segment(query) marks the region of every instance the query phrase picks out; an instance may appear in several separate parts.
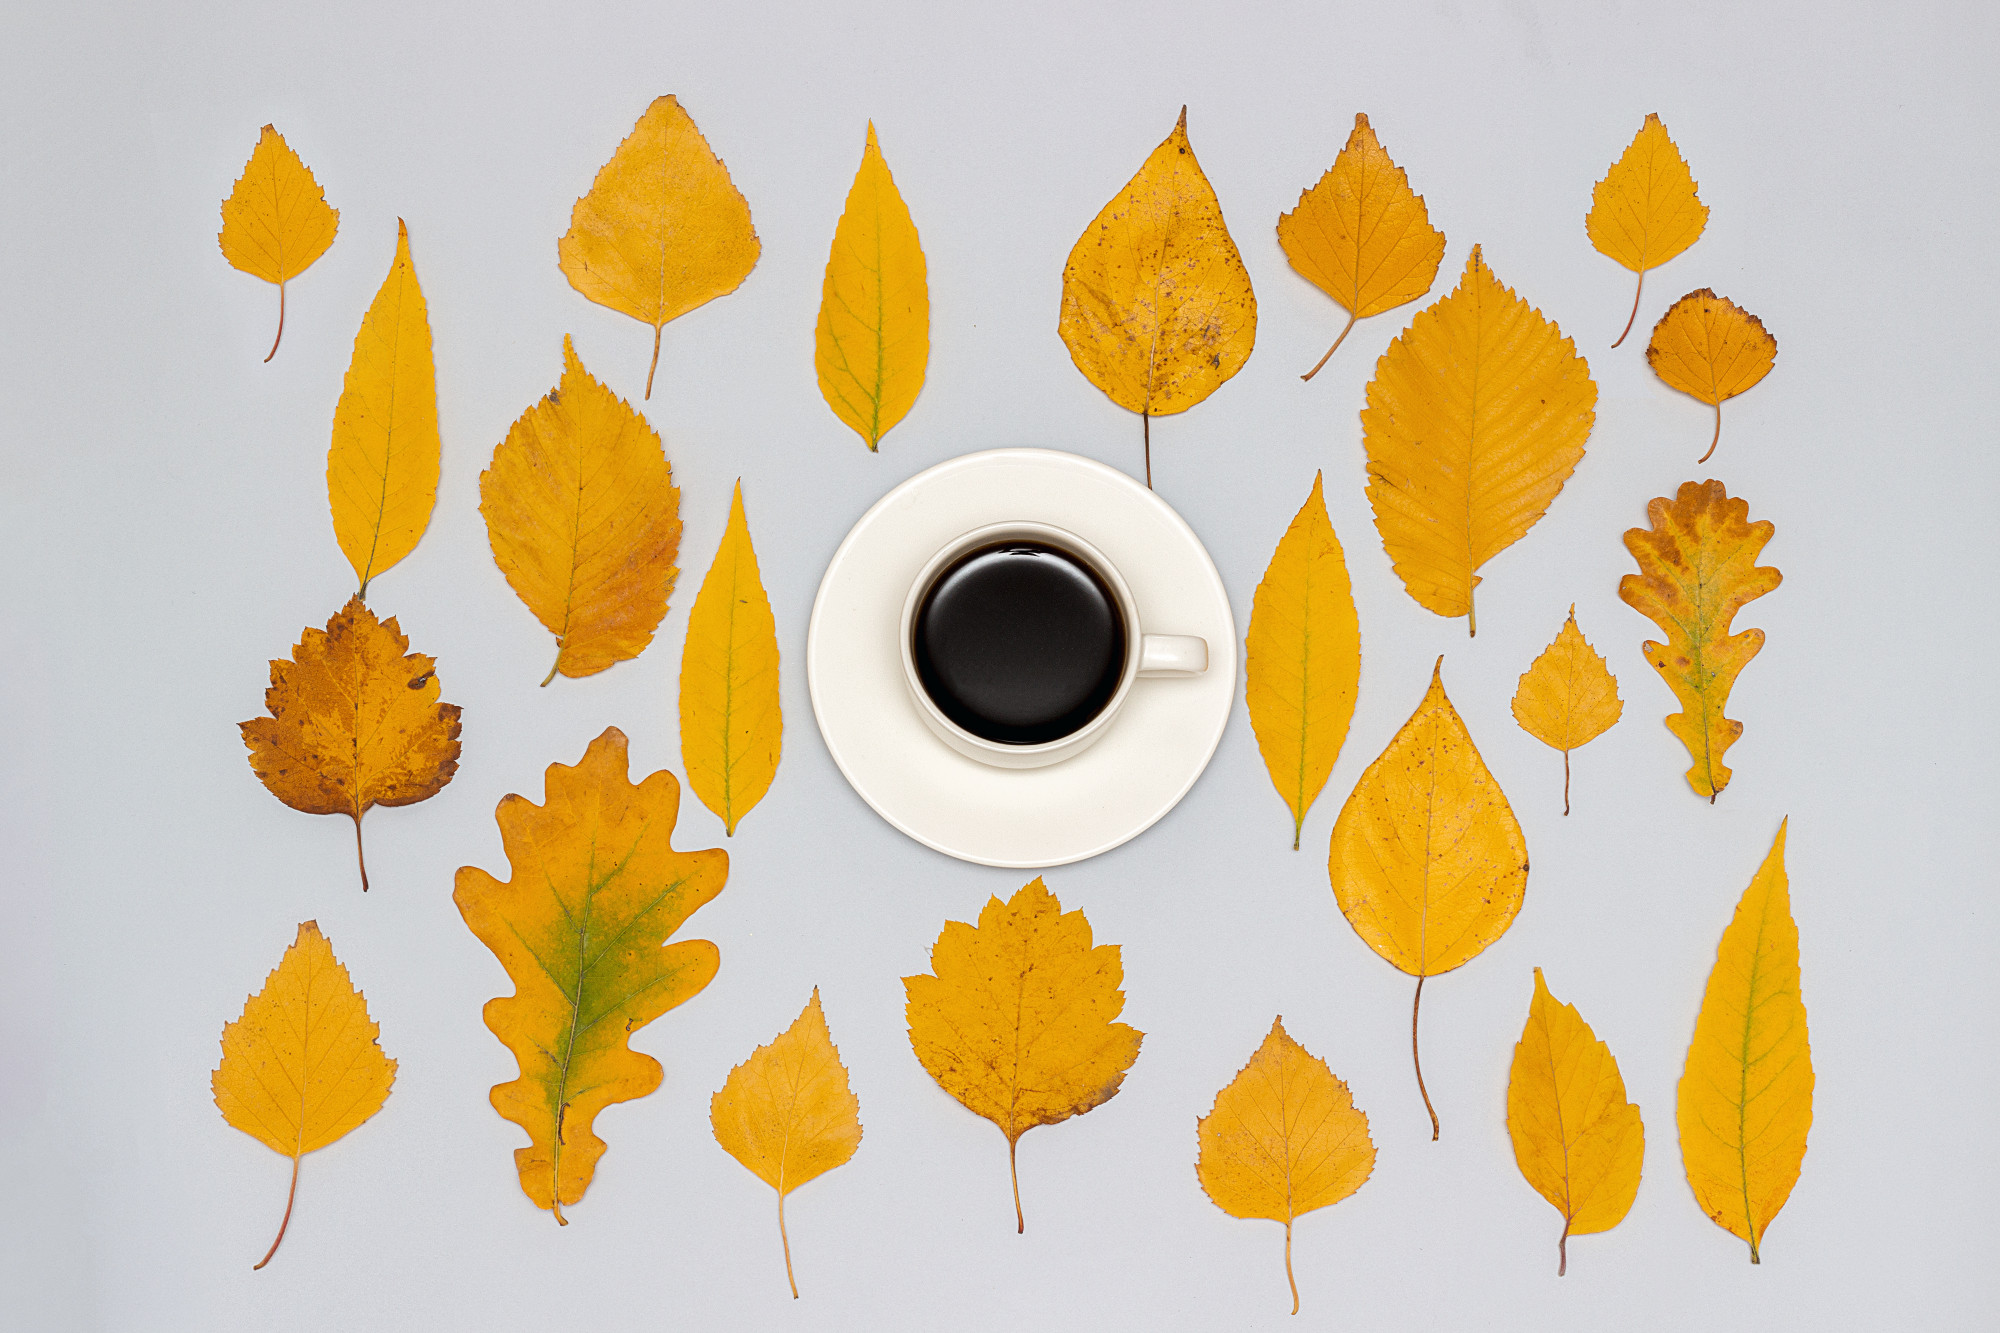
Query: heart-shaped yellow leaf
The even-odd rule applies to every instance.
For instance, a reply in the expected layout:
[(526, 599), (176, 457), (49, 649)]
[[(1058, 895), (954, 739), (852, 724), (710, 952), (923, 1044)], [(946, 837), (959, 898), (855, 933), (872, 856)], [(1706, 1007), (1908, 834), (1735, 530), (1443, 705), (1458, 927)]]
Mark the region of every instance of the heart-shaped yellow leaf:
[(1778, 344), (1758, 318), (1708, 288), (1693, 291), (1669, 308), (1655, 327), (1646, 352), (1648, 363), (1663, 382), (1715, 407), (1715, 429), (1710, 446), (1697, 462), (1707, 462), (1719, 441), (1722, 402), (1754, 386), (1772, 369)]
[(1623, 709), (1616, 685), (1603, 657), (1594, 650), (1577, 628), (1574, 605), (1553, 643), (1539, 655), (1520, 678), (1510, 707), (1518, 724), (1532, 736), (1564, 754), (1564, 815), (1569, 813), (1570, 751), (1597, 737), (1617, 721)]

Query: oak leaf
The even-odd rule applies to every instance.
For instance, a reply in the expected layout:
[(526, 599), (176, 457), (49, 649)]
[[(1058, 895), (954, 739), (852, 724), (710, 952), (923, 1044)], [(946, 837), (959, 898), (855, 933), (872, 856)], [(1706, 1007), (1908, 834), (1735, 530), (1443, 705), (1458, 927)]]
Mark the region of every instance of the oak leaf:
[(739, 287), (759, 259), (760, 247), (747, 203), (721, 162), (674, 95), (655, 98), (573, 209), (570, 229), (558, 242), (559, 266), (573, 287), (588, 299), (653, 326), (655, 335), (644, 397), (650, 398), (664, 323)]
[(782, 736), (778, 646), (773, 615), (761, 578), (744, 511), (739, 478), (723, 538), (689, 615), (681, 668), (679, 706), (682, 754), (690, 788), (724, 823), (727, 835), (768, 790), (779, 761)]
[(1721, 402), (1754, 386), (1771, 370), (1778, 344), (1757, 317), (1705, 287), (1688, 294), (1668, 309), (1655, 327), (1646, 352), (1649, 365), (1663, 382), (1715, 407), (1715, 427), (1710, 446), (1697, 462), (1707, 462), (1719, 441)]
[(558, 655), (542, 685), (559, 673), (571, 677), (592, 675), (645, 650), (664, 614), (679, 571), (674, 563), (680, 541), (679, 494), (660, 438), (636, 411), (585, 370), (566, 336), (560, 385), (516, 420), (480, 478), (481, 508), (495, 561), (520, 599), (559, 640)]
[(1633, 1203), (1640, 1181), (1644, 1150), (1644, 1130), (1639, 1108), (1628, 1101), (1616, 1060), (1575, 1009), (1552, 998), (1539, 967), (1534, 969), (1534, 991), (1528, 1018), (1514, 1052), (1507, 1093), (1507, 1121), (1517, 1163), (1527, 1182), (1564, 1216), (1564, 1227), (1559, 1240), (1559, 1277), (1565, 1274), (1568, 1237), (1607, 1231), (1622, 1221)]
[(1359, 625), (1344, 555), (1324, 505), (1321, 476), (1316, 474), (1313, 490), (1280, 541), (1256, 591), (1246, 642), (1246, 696), (1249, 715), (1269, 775), (1294, 816), (1294, 851), (1298, 848), (1303, 818), (1324, 785), (1345, 740), (1354, 709), (1360, 668)]
[(222, 227), (217, 240), (230, 265), (279, 286), (280, 306), (277, 332), (266, 362), (272, 359), (281, 340), (284, 324), (287, 282), (310, 266), (332, 243), (338, 226), (338, 211), (329, 206), (312, 172), (272, 126), (267, 124), (231, 193), (222, 203)]
[(1339, 907), (1360, 938), (1391, 964), (1417, 978), (1411, 1025), (1413, 1064), (1436, 1140), (1440, 1127), (1423, 1081), (1417, 1043), (1417, 1021), (1424, 980), (1467, 963), (1506, 931), (1522, 905), (1528, 874), (1527, 849), (1519, 823), (1442, 687), (1440, 656), (1428, 692), (1412, 716), (1361, 777), (1334, 824), (1329, 853), (1329, 875)]
[(1189, 145), (1184, 107), (1176, 126), (1122, 190), (1107, 203), (1073, 246), (1064, 271), (1058, 330), (1080, 372), (1115, 403), (1141, 415), (1150, 487), (1150, 417), (1182, 412), (1207, 398), (1248, 360), (1255, 340), (1256, 304), (1248, 272), (1229, 233), (1218, 200)]
[(1729, 782), (1732, 771), (1721, 762), (1726, 751), (1742, 734), (1743, 724), (1724, 715), (1729, 693), (1740, 670), (1760, 651), (1766, 637), (1760, 628), (1730, 634), (1732, 618), (1744, 605), (1780, 586), (1781, 571), (1754, 563), (1776, 529), (1770, 521), (1748, 522), (1746, 501), (1729, 498), (1721, 481), (1682, 483), (1674, 499), (1656, 498), (1647, 504), (1651, 529), (1630, 528), (1623, 539), (1642, 572), (1621, 578), (1619, 597), (1661, 627), (1669, 642), (1644, 641), (1641, 651), (1678, 698), (1684, 711), (1667, 716), (1666, 725), (1685, 745), (1693, 761), (1686, 778), (1696, 793), (1713, 799)]
[(1615, 679), (1602, 656), (1595, 651), (1577, 628), (1574, 604), (1556, 638), (1520, 677), (1510, 708), (1518, 724), (1532, 736), (1564, 754), (1564, 815), (1569, 814), (1570, 752), (1600, 735), (1618, 720), (1623, 710)]
[(1341, 152), (1316, 185), (1302, 193), (1296, 209), (1279, 217), (1278, 240), (1293, 268), (1345, 308), (1350, 317), (1326, 354), (1301, 378), (1309, 381), (1326, 364), (1358, 319), (1378, 314), (1424, 295), (1432, 286), (1447, 243), (1444, 234), (1431, 225), (1424, 199), (1410, 188), (1406, 175), (1381, 146), (1365, 114), (1356, 113), (1354, 128)]
[(313, 920), (299, 925), (297, 935), (259, 993), (248, 998), (241, 1017), (222, 1028), (222, 1059), (210, 1078), (213, 1097), (226, 1122), (293, 1161), (285, 1214), (273, 1243), (254, 1269), (268, 1264), (285, 1236), (295, 1201), (301, 1157), (336, 1141), (377, 1113), (389, 1095), (397, 1066), (378, 1044), (379, 1028), (367, 1012), (365, 1001)]
[(1016, 1162), (1018, 1140), (1026, 1131), (1090, 1111), (1116, 1094), (1145, 1034), (1116, 1020), (1124, 1006), (1122, 962), (1118, 945), (1092, 945), (1091, 927), (1081, 910), (1066, 913), (1038, 876), (1004, 903), (989, 897), (976, 926), (948, 921), (932, 950), (932, 974), (904, 977), (910, 1038), (917, 1057), (939, 1086), (970, 1110), (994, 1123), (1008, 1140), (1018, 1231), (1024, 1231)]
[(460, 707), (443, 702), (432, 656), (407, 652), (408, 642), (394, 617), (379, 621), (357, 595), (320, 630), (306, 628), (290, 660), (272, 660), (265, 700), (269, 715), (239, 724), (254, 773), (286, 805), (309, 814), (345, 814), (353, 819), (363, 891), (369, 887), (361, 836), (361, 818), (372, 806), (406, 806), (436, 795), (454, 776), (460, 752)]
[(1800, 1174), (1811, 1123), (1814, 1085), (1805, 1008), (1801, 997), (1798, 929), (1791, 911), (1784, 855), (1786, 828), (1782, 823), (1772, 848), (1741, 899), (1720, 942), (1678, 1088), (1677, 1117), (1684, 1168), (1697, 1202), (1716, 1224), (1749, 1243), (1751, 1263), (1760, 1263), (1760, 1249), (1767, 1227), (1786, 1202)]
[(831, 410), (875, 451), (884, 435), (907, 415), (923, 385), (929, 350), (929, 309), (926, 262), (911, 215), (879, 150), (873, 122), (869, 123), (861, 162), (835, 232), (824, 280), (815, 337), (815, 363), (820, 391)]
[(360, 580), (359, 596), (365, 598), (370, 581), (408, 555), (424, 533), (435, 504), (441, 449), (437, 417), (435, 374), (427, 306), (412, 265), (406, 227), (399, 218), (397, 246), (390, 270), (362, 322), (336, 409), (327, 466), (327, 482), (336, 538)]
[(1593, 422), (1597, 390), (1586, 364), (1557, 326), (1496, 280), (1475, 245), (1457, 289), (1420, 312), (1380, 358), (1362, 414), (1369, 478), (1367, 491), (1386, 550), (1411, 597), (1441, 616), (1467, 615), (1469, 632), (1477, 633), (1472, 592), (1481, 580), (1476, 571), (1538, 522), (1582, 457)]
[(1709, 213), (1698, 197), (1696, 182), (1657, 114), (1649, 114), (1627, 149), (1594, 188), (1591, 208), (1586, 217), (1586, 230), (1594, 248), (1638, 274), (1632, 312), (1613, 348), (1623, 343), (1636, 317), (1645, 273), (1681, 253), (1701, 236)]
[(785, 1198), (793, 1189), (851, 1160), (862, 1138), (858, 1101), (849, 1088), (848, 1074), (832, 1041), (816, 987), (806, 1007), (787, 1030), (734, 1068), (711, 1102), (711, 1124), (718, 1143), (734, 1158), (777, 1191), (779, 1225), (788, 1279), (794, 1299), (798, 1297), (784, 1215)]
[(505, 883), (470, 865), (457, 870), (453, 898), (470, 930), (497, 956), (515, 986), (515, 993), (488, 1001), (482, 1013), (487, 1026), (515, 1056), (520, 1077), (493, 1087), (489, 1098), (497, 1113), (527, 1130), (531, 1144), (514, 1152), (521, 1185), (531, 1200), (566, 1225), (561, 1206), (580, 1200), (607, 1145), (593, 1133), (594, 1117), (606, 1106), (652, 1093), (663, 1079), (659, 1062), (628, 1047), (630, 1034), (702, 990), (717, 972), (720, 951), (706, 939), (665, 944), (691, 913), (720, 893), (727, 876), (728, 856), (722, 849), (676, 852), (670, 845), (679, 807), (679, 786), (670, 771), (657, 771), (635, 786), (628, 778), (627, 737), (613, 726), (592, 741), (578, 766), (549, 765), (543, 806), (510, 793), (495, 812), (513, 876)]
[(1357, 1191), (1370, 1175), (1376, 1158), (1365, 1114), (1355, 1107), (1349, 1087), (1283, 1029), (1281, 1015), (1244, 1068), (1219, 1092), (1208, 1115), (1198, 1119), (1197, 1179), (1212, 1201), (1234, 1218), (1275, 1220), (1285, 1225), (1285, 1265), (1296, 1315), (1301, 1304), (1291, 1258), (1293, 1222), (1303, 1214), (1339, 1202)]

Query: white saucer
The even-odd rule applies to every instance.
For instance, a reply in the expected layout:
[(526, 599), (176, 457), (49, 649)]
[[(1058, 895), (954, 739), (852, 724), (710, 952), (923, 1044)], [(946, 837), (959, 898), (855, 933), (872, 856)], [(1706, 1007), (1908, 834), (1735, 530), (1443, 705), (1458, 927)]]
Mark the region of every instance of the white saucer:
[[(1114, 848), (1143, 832), (1173, 808), (1204, 770), (1224, 731), (1236, 689), (1237, 639), (1225, 588), (1201, 541), (1170, 506), (1128, 475), (1090, 459), (1048, 449), (1002, 449), (966, 455), (926, 470), (898, 486), (864, 514), (837, 549), (820, 584), (808, 629), (807, 674), (816, 719), (833, 758), (856, 792), (890, 824), (925, 845), (963, 860), (1001, 867), (1032, 868), (1075, 862)], [(957, 754), (929, 731), (908, 694), (900, 660), (899, 619), (909, 587), (932, 555), (954, 537), (985, 524), (1026, 518), (1063, 527), (1098, 547), (1128, 581), (1138, 606), (1142, 633), (1196, 635), (1208, 640), (1210, 667), (1200, 677), (1140, 679), (1104, 738), (1079, 756), (1040, 769), (1000, 770)]]

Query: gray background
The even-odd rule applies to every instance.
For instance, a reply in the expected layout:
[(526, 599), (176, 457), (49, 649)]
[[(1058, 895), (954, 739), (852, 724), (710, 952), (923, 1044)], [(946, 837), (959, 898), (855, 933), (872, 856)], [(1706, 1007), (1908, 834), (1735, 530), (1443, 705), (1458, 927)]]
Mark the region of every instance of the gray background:
[[(6, 20), (0, 290), (8, 867), (0, 948), (0, 1322), (27, 1329), (1288, 1328), (1278, 1226), (1227, 1219), (1194, 1183), (1194, 1125), (1279, 1013), (1351, 1085), (1380, 1148), (1374, 1179), (1297, 1230), (1305, 1325), (1376, 1329), (1970, 1328), (1991, 1318), (1994, 1249), (1993, 708), (1991, 352), (1994, 20), (1983, 5), (1007, 5), (450, 7), (68, 6)], [(994, 445), (1053, 445), (1138, 470), (1139, 425), (1077, 375), (1054, 331), (1061, 267), (1074, 238), (1170, 128), (1181, 103), (1259, 293), (1257, 353), (1209, 402), (1154, 429), (1156, 484), (1210, 545), (1240, 622), (1275, 541), (1321, 469), (1359, 602), (1366, 660), (1354, 728), (1297, 855), (1240, 707), (1205, 778), (1150, 834), (1048, 883), (1125, 954), (1129, 1019), (1149, 1035), (1120, 1096), (1021, 1145), (1027, 1236), (1014, 1236), (1002, 1137), (937, 1090), (908, 1051), (899, 977), (924, 969), (935, 934), (1027, 877), (952, 862), (892, 832), (841, 782), (813, 728), (801, 663), (818, 573), (849, 524), (890, 485), (941, 459)], [(729, 888), (686, 928), (723, 949), (718, 980), (634, 1040), (666, 1065), (662, 1090), (599, 1117), (610, 1150), (566, 1230), (525, 1202), (487, 1088), (514, 1070), (478, 1013), (507, 983), (449, 902), (457, 865), (505, 869), (491, 810), (612, 723), (631, 734), (635, 769), (680, 768), (674, 695), (686, 612), (740, 476), (781, 632), (787, 734), (777, 784), (732, 839)], [(1337, 307), (1286, 268), (1271, 226), (1337, 152), (1363, 108), (1449, 238), (1441, 296), (1477, 240), (1497, 273), (1577, 338), (1602, 392), (1590, 451), (1542, 524), (1485, 568), (1478, 640), (1413, 604), (1388, 568), (1365, 502), (1357, 413), (1374, 360), (1418, 306), (1363, 323), (1315, 383), (1298, 381), (1340, 327)], [(553, 646), (491, 565), (475, 479), (511, 421), (555, 382), (566, 331), (593, 372), (637, 395), (649, 331), (572, 293), (554, 263), (571, 204), (653, 95), (678, 92), (749, 198), (765, 253), (743, 289), (669, 326), (652, 404), (684, 495), (683, 583), (652, 650), (599, 676), (537, 689)], [(465, 710), (463, 767), (438, 798), (367, 817), (375, 891), (357, 892), (348, 823), (284, 809), (250, 775), (234, 724), (259, 712), (268, 667), (352, 590), (325, 513), (324, 449), (356, 327), (389, 262), (403, 216), (435, 328), (445, 472), (429, 534), (376, 588)], [(1452, 696), (1523, 820), (1535, 864), (1524, 912), (1486, 954), (1427, 989), (1426, 1064), (1445, 1135), (1432, 1145), (1408, 1066), (1409, 980), (1367, 951), (1334, 909), (1322, 856), (1340, 802), (1417, 702), (1439, 652)], [(1717, 938), (1785, 814), (1819, 1089), (1810, 1154), (1758, 1267), (1694, 1205), (1677, 1161), (1673, 1091)], [(1687, 791), (1667, 691), (1638, 654), (1652, 628), (1614, 595), (1646, 499), (1712, 474), (1773, 522), (1784, 585), (1738, 619), (1770, 635), (1734, 692), (1736, 781), (1713, 808)], [(292, 1232), (270, 1269), (251, 1274), (281, 1210), (286, 1162), (220, 1121), (207, 1092), (219, 1035), (307, 917), (328, 931), (402, 1067), (384, 1111), (305, 1166)], [(818, 399), (810, 340), (827, 246), (872, 116), (930, 257), (934, 352), (918, 406), (872, 457)], [(1623, 1226), (1572, 1245), (1570, 1277), (1553, 1276), (1558, 1217), (1517, 1175), (1504, 1129), (1504, 1081), (1537, 964), (1612, 1046), (1649, 1129), (1644, 1185)], [(854, 1162), (792, 1196), (801, 1302), (786, 1297), (770, 1192), (714, 1145), (706, 1103), (731, 1066), (790, 1022), (818, 984), (867, 1130)], [(1663, 113), (1714, 212), (1701, 242), (1650, 279), (1639, 333), (1612, 354), (1633, 279), (1583, 237), (1589, 191), (1650, 111)], [(284, 347), (264, 366), (277, 294), (221, 260), (217, 209), (265, 121), (276, 121), (342, 211), (339, 240), (293, 288)], [(1776, 372), (1736, 403), (1707, 469), (1708, 412), (1647, 372), (1643, 330), (1676, 295), (1707, 284), (1761, 315), (1782, 343)], [(1576, 814), (1560, 818), (1560, 758), (1513, 725), (1508, 698), (1571, 604), (1621, 680), (1626, 719), (1576, 757)], [(679, 845), (721, 845), (720, 823), (689, 799)]]

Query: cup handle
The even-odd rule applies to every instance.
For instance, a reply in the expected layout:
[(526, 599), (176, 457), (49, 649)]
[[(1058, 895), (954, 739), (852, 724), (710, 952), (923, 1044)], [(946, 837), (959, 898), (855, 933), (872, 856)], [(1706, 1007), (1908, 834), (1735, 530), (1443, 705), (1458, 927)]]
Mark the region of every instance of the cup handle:
[(1208, 666), (1208, 646), (1203, 638), (1193, 636), (1147, 634), (1142, 636), (1138, 677), (1164, 677), (1191, 676), (1204, 673)]

